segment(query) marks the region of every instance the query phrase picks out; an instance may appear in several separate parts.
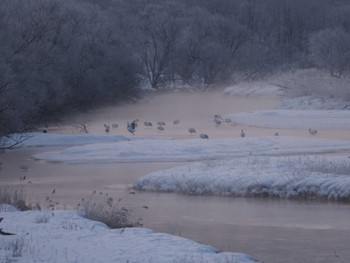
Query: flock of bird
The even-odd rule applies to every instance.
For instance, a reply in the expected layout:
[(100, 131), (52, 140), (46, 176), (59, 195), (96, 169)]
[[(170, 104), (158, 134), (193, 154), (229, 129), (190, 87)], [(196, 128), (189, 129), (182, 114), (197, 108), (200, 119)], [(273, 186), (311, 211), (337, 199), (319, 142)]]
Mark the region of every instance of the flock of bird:
[[(212, 120), (215, 126), (215, 127), (219, 127), (222, 123), (225, 123), (233, 125), (232, 120), (228, 118), (223, 119), (220, 114), (215, 114)], [(137, 119), (136, 119), (130, 122), (127, 122), (127, 130), (133, 135), (135, 135), (136, 129), (137, 129), (139, 120)], [(105, 132), (108, 134), (111, 130), (112, 129), (110, 128), (115, 129), (119, 127), (118, 123), (115, 122), (110, 125), (106, 124), (104, 124)], [(157, 124), (157, 130), (162, 131), (164, 131), (166, 125), (165, 121), (159, 121), (155, 124)], [(189, 135), (193, 135), (197, 133), (196, 129), (194, 127), (193, 127), (188, 128)], [(310, 135), (318, 135), (318, 130), (309, 128), (308, 130)], [(153, 123), (149, 121), (144, 121), (144, 127), (149, 128), (153, 127)], [(209, 139), (208, 135), (204, 133), (200, 133), (198, 138), (205, 139)], [(243, 138), (246, 137), (246, 133), (242, 128), (239, 136)], [(176, 118), (173, 122), (174, 127), (175, 126), (179, 124), (180, 124), (180, 120)], [(46, 125), (44, 129), (42, 130), (43, 134), (48, 132), (48, 126)], [(274, 136), (279, 136), (279, 132), (275, 132)], [(0, 162), (0, 166), (1, 168), (1, 164)]]
[[(222, 123), (232, 124), (232, 120), (229, 118), (222, 118), (220, 114), (215, 114), (212, 120), (215, 126), (215, 127), (219, 127)], [(136, 119), (130, 122), (127, 122), (127, 128), (128, 132), (134, 136), (138, 126), (139, 119)], [(162, 131), (166, 130), (165, 129), (166, 125), (165, 121), (157, 121), (156, 126), (157, 130)], [(114, 123), (110, 125), (104, 124), (106, 134), (107, 133), (109, 133), (111, 129), (111, 127), (114, 129), (119, 127), (118, 123)], [(193, 135), (197, 133), (196, 129), (193, 127), (189, 127), (188, 131), (190, 135)], [(149, 128), (153, 127), (153, 123), (149, 121), (144, 121), (144, 126), (149, 129)], [(209, 139), (209, 136), (205, 133), (200, 133), (198, 138), (205, 139)], [(316, 130), (309, 128), (309, 132), (312, 136), (317, 134), (317, 130)], [(240, 137), (242, 138), (246, 137), (246, 135), (245, 131), (241, 128)], [(180, 124), (180, 120), (176, 118), (173, 122), (174, 127), (175, 126)], [(279, 132), (275, 132), (274, 136), (279, 136)]]

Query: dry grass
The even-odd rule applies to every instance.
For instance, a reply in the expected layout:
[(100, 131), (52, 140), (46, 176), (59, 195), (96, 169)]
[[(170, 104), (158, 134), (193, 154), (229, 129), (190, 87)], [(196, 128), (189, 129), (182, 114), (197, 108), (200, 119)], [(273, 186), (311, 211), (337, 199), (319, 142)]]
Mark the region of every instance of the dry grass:
[(32, 208), (27, 204), (25, 195), (23, 189), (23, 187), (14, 187), (16, 188), (10, 187), (0, 187), (0, 204), (7, 204), (12, 205), (18, 209), (18, 210), (23, 211), (29, 210)]
[(132, 210), (128, 209), (121, 205), (122, 198), (115, 200), (107, 194), (103, 194), (102, 192), (98, 193), (94, 191), (88, 200), (82, 200), (82, 204), (78, 204), (78, 209), (81, 209), (83, 212), (85, 217), (91, 220), (99, 221), (105, 223), (108, 227), (113, 228), (139, 227), (143, 226), (140, 218), (135, 221), (130, 220)]

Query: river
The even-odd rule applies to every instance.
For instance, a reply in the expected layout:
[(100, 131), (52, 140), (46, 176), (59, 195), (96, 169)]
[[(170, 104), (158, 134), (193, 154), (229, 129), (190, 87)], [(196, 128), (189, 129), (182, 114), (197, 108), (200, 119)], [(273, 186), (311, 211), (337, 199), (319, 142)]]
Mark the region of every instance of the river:
[[(135, 179), (153, 171), (174, 167), (184, 163), (140, 163), (70, 164), (35, 161), (30, 158), (32, 154), (58, 148), (40, 148), (17, 149), (6, 152), (1, 158), (3, 163), (0, 175), (0, 184), (6, 186), (23, 187), (28, 200), (45, 206), (45, 200), (55, 189), (55, 193), (52, 197), (58, 208), (75, 209), (82, 198), (88, 198), (93, 191), (102, 192), (116, 198), (122, 198), (122, 205), (133, 209), (133, 216), (142, 218), (144, 227), (185, 237), (196, 241), (214, 246), (224, 251), (244, 252), (253, 256), (261, 262), (280, 263), (304, 262), (308, 263), (337, 262), (350, 262), (350, 205), (332, 202), (275, 200), (203, 196), (189, 196), (174, 194), (137, 192), (136, 194), (128, 194)], [(224, 124), (216, 128), (212, 121), (213, 115), (272, 108), (278, 104), (279, 97), (225, 97), (219, 92), (197, 94), (190, 93), (161, 94), (150, 98), (140, 103), (107, 107), (74, 116), (66, 120), (64, 125), (49, 125), (49, 132), (74, 132), (73, 124), (85, 123), (90, 133), (105, 133), (103, 123), (118, 122), (119, 128), (111, 130), (110, 134), (128, 135), (126, 128), (126, 122), (136, 118), (140, 119), (140, 125), (136, 135), (167, 136), (182, 138), (190, 138), (187, 128), (193, 127), (215, 138), (238, 137), (241, 129), (245, 129), (248, 136), (272, 135), (276, 129), (250, 127)], [(154, 122), (161, 119), (167, 123), (164, 131), (143, 127), (145, 120)], [(277, 130), (287, 135), (309, 136), (306, 130)], [(350, 139), (348, 131), (336, 131), (340, 139)], [(180, 119), (180, 124), (176, 126), (171, 123), (175, 119)], [(331, 137), (331, 132), (320, 135), (326, 137)], [(29, 169), (21, 169), (21, 165), (25, 165)], [(26, 176), (26, 180), (19, 181), (22, 176)], [(142, 206), (150, 207), (145, 210)]]

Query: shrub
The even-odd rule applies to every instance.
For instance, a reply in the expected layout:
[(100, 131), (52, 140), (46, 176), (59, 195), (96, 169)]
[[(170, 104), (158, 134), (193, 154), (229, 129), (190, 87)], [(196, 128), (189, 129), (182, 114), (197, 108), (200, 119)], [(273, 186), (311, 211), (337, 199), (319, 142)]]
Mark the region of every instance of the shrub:
[(22, 211), (31, 210), (30, 206), (26, 203), (25, 199), (25, 195), (22, 187), (14, 188), (8, 188), (0, 187), (0, 204), (7, 204), (12, 205), (18, 209), (18, 210)]
[(84, 216), (89, 219), (105, 223), (109, 228), (114, 228), (138, 227), (142, 226), (141, 219), (135, 221), (131, 221), (131, 209), (126, 208), (121, 205), (122, 197), (116, 201), (111, 197), (107, 194), (103, 194), (101, 191), (98, 195), (95, 190), (87, 201), (83, 200), (82, 205), (78, 204), (78, 208), (84, 212)]

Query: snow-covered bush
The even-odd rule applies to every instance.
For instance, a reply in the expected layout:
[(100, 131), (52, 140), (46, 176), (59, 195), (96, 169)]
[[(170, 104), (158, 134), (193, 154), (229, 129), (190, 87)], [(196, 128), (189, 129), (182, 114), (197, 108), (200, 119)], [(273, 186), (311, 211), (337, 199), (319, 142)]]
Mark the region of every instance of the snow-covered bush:
[(350, 77), (336, 78), (331, 76), (325, 72), (320, 70), (312, 69), (307, 70), (299, 70), (292, 72), (282, 73), (270, 78), (267, 82), (268, 82), (279, 87), (285, 91), (289, 97), (296, 97), (311, 96), (321, 98), (335, 98), (343, 100), (348, 101), (350, 100), (350, 91), (349, 87), (350, 83)]

